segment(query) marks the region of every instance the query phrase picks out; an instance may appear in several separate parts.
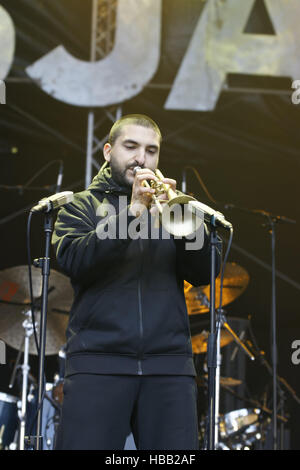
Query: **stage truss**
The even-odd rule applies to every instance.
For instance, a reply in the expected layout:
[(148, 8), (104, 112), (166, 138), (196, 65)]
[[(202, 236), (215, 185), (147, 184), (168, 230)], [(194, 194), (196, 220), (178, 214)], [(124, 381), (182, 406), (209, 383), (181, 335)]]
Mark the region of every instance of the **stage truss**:
[[(93, 0), (92, 8), (91, 47), (90, 61), (94, 62), (102, 59), (110, 53), (113, 48), (116, 26), (117, 4), (117, 0)], [(98, 137), (97, 133), (100, 127), (107, 119), (114, 122), (122, 116), (122, 107), (120, 105), (101, 109), (101, 116), (99, 116), (95, 109), (91, 109), (88, 113), (87, 132), (86, 164), (85, 181), (85, 187), (87, 188), (91, 182), (93, 175), (93, 168), (99, 171), (100, 165), (95, 156), (102, 148), (107, 139), (108, 135)]]

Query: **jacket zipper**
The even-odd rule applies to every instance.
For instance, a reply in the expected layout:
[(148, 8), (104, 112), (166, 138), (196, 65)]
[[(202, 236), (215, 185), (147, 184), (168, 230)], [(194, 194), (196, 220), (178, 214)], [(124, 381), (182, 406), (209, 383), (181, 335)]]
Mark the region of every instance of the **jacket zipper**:
[[(139, 315), (139, 330), (141, 342), (142, 345), (142, 342), (144, 333), (143, 328), (143, 318), (142, 303), (141, 282), (141, 275), (138, 281), (138, 295)], [(141, 357), (139, 357), (138, 362), (138, 375), (142, 375), (143, 374), (142, 367)], [(143, 249), (142, 240), (143, 239), (139, 238), (139, 243), (142, 256), (143, 254)], [(141, 271), (142, 273), (142, 269), (143, 263), (141, 263)]]

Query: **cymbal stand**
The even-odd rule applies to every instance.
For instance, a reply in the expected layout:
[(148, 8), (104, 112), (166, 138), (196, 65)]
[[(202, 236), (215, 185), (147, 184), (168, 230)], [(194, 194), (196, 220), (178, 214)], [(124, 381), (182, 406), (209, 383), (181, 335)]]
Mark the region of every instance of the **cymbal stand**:
[(221, 356), (221, 348), (220, 344), (221, 340), (221, 329), (226, 328), (229, 333), (230, 333), (234, 340), (240, 347), (250, 358), (252, 360), (256, 359), (252, 353), (231, 328), (228, 323), (225, 314), (225, 310), (220, 308), (216, 310), (216, 362), (215, 385), (215, 408), (214, 431), (214, 438), (215, 448), (218, 449), (219, 431), (219, 412), (220, 390), (220, 371), (222, 359)]
[(18, 403), (18, 413), (20, 422), (19, 435), (19, 450), (25, 450), (25, 435), (26, 419), (27, 399), (28, 377), (30, 368), (29, 363), (29, 344), (30, 338), (33, 333), (33, 327), (31, 309), (24, 313), (26, 317), (22, 325), (25, 331), (24, 342), (24, 348), (23, 365), (21, 366), (22, 372), (22, 389), (21, 402)]

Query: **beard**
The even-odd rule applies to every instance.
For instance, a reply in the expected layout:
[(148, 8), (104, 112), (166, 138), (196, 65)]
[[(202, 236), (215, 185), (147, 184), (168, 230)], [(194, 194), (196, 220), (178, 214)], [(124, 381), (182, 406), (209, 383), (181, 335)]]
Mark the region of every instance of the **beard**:
[(131, 178), (127, 173), (127, 169), (132, 169), (137, 166), (136, 163), (128, 163), (126, 166), (120, 165), (118, 161), (112, 156), (110, 162), (111, 174), (112, 178), (117, 184), (121, 186), (125, 186), (127, 188), (132, 188), (134, 177), (133, 173)]

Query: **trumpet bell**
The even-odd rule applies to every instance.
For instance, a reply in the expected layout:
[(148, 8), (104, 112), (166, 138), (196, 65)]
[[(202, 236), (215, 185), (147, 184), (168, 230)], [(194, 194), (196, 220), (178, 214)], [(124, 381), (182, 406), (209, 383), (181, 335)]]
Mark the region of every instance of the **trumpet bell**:
[(164, 206), (160, 216), (161, 223), (165, 230), (174, 236), (181, 237), (188, 237), (197, 231), (204, 221), (199, 216), (195, 214), (192, 206), (188, 204), (190, 201), (195, 200), (194, 198), (185, 194), (180, 195), (177, 195), (168, 201)]
[[(159, 180), (159, 182), (151, 181), (151, 187), (146, 179), (143, 183), (145, 187), (150, 187), (155, 188), (155, 193), (152, 197), (159, 211), (159, 219), (161, 224), (165, 230), (174, 236), (181, 237), (187, 237), (197, 231), (203, 223), (203, 219), (198, 214), (196, 215), (193, 208), (189, 203), (189, 202), (197, 200), (191, 196), (181, 193), (176, 192), (167, 184), (163, 184), (164, 175), (156, 168), (155, 173)], [(165, 192), (167, 195), (167, 201), (159, 201), (158, 196)], [(137, 166), (134, 169), (134, 173), (141, 168)]]

